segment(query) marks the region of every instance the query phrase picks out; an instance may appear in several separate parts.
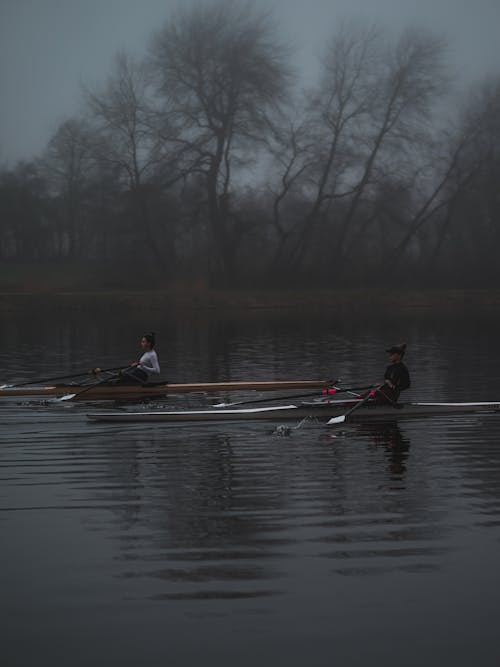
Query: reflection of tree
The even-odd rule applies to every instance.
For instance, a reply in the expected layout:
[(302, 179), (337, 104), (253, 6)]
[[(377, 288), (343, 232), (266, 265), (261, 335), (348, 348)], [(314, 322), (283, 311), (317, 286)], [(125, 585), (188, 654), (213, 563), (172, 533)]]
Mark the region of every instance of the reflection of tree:
[[(314, 428), (295, 431), (289, 439), (272, 438), (266, 427), (241, 424), (193, 428), (135, 427), (110, 429), (93, 426), (64, 448), (74, 464), (64, 478), (73, 499), (84, 505), (86, 525), (100, 532), (103, 543), (113, 541), (114, 575), (124, 579), (123, 589), (140, 597), (175, 599), (200, 599), (268, 596), (294, 585), (286, 575), (297, 574), (297, 564), (311, 558), (340, 575), (379, 573), (397, 569), (412, 571), (439, 567), (443, 529), (435, 519), (435, 505), (429, 497), (429, 468), (419, 466), (406, 484), (387, 484), (388, 479), (400, 478), (408, 457), (408, 440), (395, 424), (361, 425), (325, 442)], [(390, 475), (386, 470), (386, 458), (390, 464)]]
[(178, 429), (166, 439), (164, 430), (156, 429), (138, 438), (124, 433), (120, 448), (115, 443), (106, 451), (109, 457), (109, 483), (94, 495), (112, 511), (113, 523), (119, 526), (120, 560), (126, 564), (126, 572), (121, 575), (128, 578), (159, 579), (169, 584), (164, 598), (256, 597), (273, 593), (262, 581), (280, 576), (268, 567), (269, 560), (277, 556), (276, 548), (284, 543), (272, 534), (273, 520), (269, 513), (271, 498), (274, 510), (282, 510), (283, 499), (279, 496), (276, 504), (272, 481), (277, 471), (258, 465), (254, 470), (249, 464), (246, 440), (238, 451), (233, 450), (232, 439), (226, 435)]

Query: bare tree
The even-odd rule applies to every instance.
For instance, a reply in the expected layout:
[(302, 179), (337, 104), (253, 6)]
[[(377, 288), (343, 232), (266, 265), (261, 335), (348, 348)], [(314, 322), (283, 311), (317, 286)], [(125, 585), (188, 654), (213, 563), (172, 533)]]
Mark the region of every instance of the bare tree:
[(271, 258), (268, 270), (269, 275), (275, 276), (282, 271), (286, 248), (288, 241), (301, 224), (301, 217), (292, 219), (291, 210), (293, 203), (293, 197), (299, 195), (303, 197), (303, 187), (304, 175), (316, 165), (313, 146), (309, 137), (308, 129), (304, 123), (291, 121), (283, 124), (281, 117), (271, 125), (272, 130), (268, 142), (269, 151), (273, 160), (271, 165), (274, 172), (278, 174), (278, 178), (271, 179), (266, 188), (270, 195), (272, 203), (271, 225), (277, 239), (277, 246)]
[[(432, 106), (442, 91), (444, 78), (442, 65), (443, 43), (432, 35), (416, 31), (406, 31), (393, 46), (379, 30), (352, 24), (343, 24), (330, 43), (324, 60), (321, 84), (308, 109), (308, 120), (316, 158), (316, 165), (306, 173), (311, 194), (311, 205), (290, 253), (290, 259), (295, 271), (300, 270), (306, 261), (320, 222), (327, 223), (329, 215), (334, 221), (330, 227), (331, 261), (337, 275), (341, 274), (355, 221), (364, 228), (374, 218), (372, 208), (365, 206), (380, 175), (393, 168), (402, 159), (406, 164), (413, 148), (421, 143)], [(368, 218), (356, 221), (366, 210)]]
[(158, 265), (163, 271), (167, 270), (166, 259), (153, 223), (150, 201), (151, 193), (155, 188), (168, 189), (182, 177), (178, 169), (177, 158), (168, 137), (164, 115), (160, 116), (154, 105), (154, 99), (147, 70), (143, 63), (121, 52), (116, 58), (114, 70), (106, 85), (100, 90), (86, 91), (94, 129), (93, 153), (97, 160), (118, 171), (121, 176), (126, 192), (130, 193), (134, 209), (138, 238), (144, 242)]
[[(377, 28), (354, 22), (341, 24), (325, 50), (318, 85), (290, 96), (287, 50), (278, 43), (274, 22), (245, 0), (209, 0), (192, 4), (190, 0), (155, 34), (146, 60), (119, 53), (106, 83), (86, 92), (85, 115), (62, 122), (39, 160), (0, 169), (0, 257), (6, 261), (25, 259), (120, 260), (143, 262), (177, 280), (206, 285), (212, 280), (244, 284), (277, 284), (282, 278), (311, 286), (327, 280), (353, 285), (401, 282), (426, 284), (437, 278), (463, 284), (476, 284), (500, 277), (500, 82), (495, 76), (472, 89), (462, 105), (448, 95), (443, 42), (427, 31), (407, 30), (396, 39)], [(109, 284), (117, 281), (110, 271)]]
[(311, 205), (291, 255), (294, 270), (300, 269), (312, 243), (317, 226), (330, 208), (333, 200), (348, 196), (353, 192), (349, 176), (356, 164), (363, 139), (360, 130), (369, 123), (376, 91), (376, 79), (380, 58), (379, 34), (376, 28), (351, 22), (342, 24), (328, 45), (322, 64), (323, 69), (319, 87), (313, 95), (305, 110), (310, 135), (309, 139), (314, 160), (308, 174), (310, 179)]
[(479, 269), (497, 271), (497, 258), (500, 247), (500, 199), (498, 185), (500, 174), (500, 79), (493, 77), (472, 88), (463, 106), (444, 146), (451, 156), (448, 179), (443, 189), (442, 200), (444, 214), (439, 221), (435, 247), (429, 259), (429, 270), (435, 271), (446, 242), (453, 241), (450, 230), (454, 229), (455, 245), (467, 245), (469, 249), (476, 248), (481, 259)]
[(47, 185), (37, 163), (33, 162), (19, 162), (13, 169), (0, 169), (0, 256), (2, 260), (9, 260), (36, 261), (44, 258), (51, 250), (50, 243), (45, 225), (46, 221), (46, 211), (45, 207), (47, 191)]
[[(491, 81), (481, 91), (475, 91), (466, 109), (456, 114), (448, 115), (445, 128), (435, 131), (434, 143), (427, 157), (428, 161), (423, 171), (414, 181), (413, 211), (409, 206), (401, 221), (402, 233), (397, 234), (395, 244), (389, 244), (381, 262), (380, 271), (387, 274), (394, 271), (406, 256), (410, 244), (419, 242), (419, 236), (424, 229), (430, 228), (430, 235), (434, 246), (424, 264), (425, 272), (432, 274), (438, 270), (437, 264), (452, 226), (462, 211), (468, 209), (466, 202), (477, 189), (494, 175), (499, 163), (499, 153), (494, 151), (500, 136), (500, 127), (497, 120), (500, 109), (500, 86)], [(488, 247), (498, 246), (497, 228), (495, 224), (477, 235), (471, 234), (470, 241), (477, 245), (477, 238), (488, 238), (488, 242), (482, 250), (485, 260), (488, 253)], [(481, 209), (486, 204), (496, 200), (489, 195), (497, 192), (497, 187), (487, 187), (473, 205), (474, 213), (470, 213), (476, 220), (477, 227)], [(469, 223), (466, 230), (456, 230), (457, 235), (465, 231), (464, 239), (471, 230)], [(498, 218), (498, 208), (496, 214), (491, 211), (486, 215), (490, 219)]]
[(58, 203), (58, 210), (56, 227), (59, 257), (66, 253), (70, 258), (75, 258), (80, 248), (81, 239), (84, 233), (83, 226), (83, 203), (88, 173), (91, 168), (91, 158), (89, 129), (85, 121), (77, 118), (70, 118), (62, 123), (50, 140), (46, 150), (40, 162), (41, 166), (47, 177), (52, 193)]
[(172, 108), (182, 132), (179, 143), (191, 152), (194, 166), (204, 177), (207, 201), (207, 214), (212, 234), (217, 272), (230, 279), (234, 278), (236, 242), (238, 235), (233, 234), (230, 200), (234, 169), (248, 167), (256, 147), (262, 140), (267, 128), (267, 112), (280, 98), (287, 80), (283, 49), (276, 42), (273, 26), (267, 14), (258, 13), (251, 4), (217, 0), (183, 9), (156, 35), (151, 48), (151, 61), (157, 76), (161, 93), (173, 101)]
[(389, 52), (383, 67), (383, 74), (380, 82), (382, 95), (377, 98), (378, 103), (374, 110), (373, 128), (369, 136), (369, 147), (361, 171), (361, 176), (355, 187), (355, 191), (341, 225), (340, 232), (337, 242), (337, 257), (342, 260), (347, 234), (366, 189), (370, 184), (377, 162), (387, 143), (390, 149), (390, 160), (397, 151), (408, 156), (422, 140), (423, 133), (438, 95), (442, 94), (444, 83), (442, 56), (444, 48), (443, 42), (432, 35), (412, 30), (405, 31), (395, 48)]

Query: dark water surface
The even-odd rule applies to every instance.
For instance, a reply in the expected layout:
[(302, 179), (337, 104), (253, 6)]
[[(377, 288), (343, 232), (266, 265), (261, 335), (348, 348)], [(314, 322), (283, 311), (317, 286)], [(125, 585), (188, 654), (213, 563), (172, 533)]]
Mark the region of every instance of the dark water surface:
[[(1, 665), (314, 665), (499, 665), (500, 459), (500, 417), (492, 416), (441, 417), (378, 425), (348, 425), (337, 431), (310, 424), (282, 438), (272, 434), (275, 423), (171, 427), (167, 425), (108, 426), (86, 423), (87, 405), (13, 399), (0, 402)], [(95, 307), (69, 309), (20, 307), (1, 314), (0, 381), (48, 375), (94, 365), (115, 366), (134, 357), (136, 336), (145, 327), (159, 330), (159, 354), (170, 381), (325, 378), (373, 382), (383, 373), (386, 345), (406, 338), (414, 385), (407, 398), (446, 400), (500, 400), (499, 323), (492, 318), (411, 316), (396, 322), (382, 314), (366, 316), (267, 312), (185, 313)], [(179, 402), (194, 405), (194, 397)]]

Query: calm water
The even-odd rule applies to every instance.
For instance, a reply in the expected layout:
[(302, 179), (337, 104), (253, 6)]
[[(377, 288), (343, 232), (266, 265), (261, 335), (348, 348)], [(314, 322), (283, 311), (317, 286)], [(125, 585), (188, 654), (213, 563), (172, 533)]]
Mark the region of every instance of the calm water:
[[(137, 425), (127, 428), (86, 423), (87, 405), (13, 400), (0, 402), (1, 665), (6, 665), (272, 665), (499, 665), (500, 417), (492, 416), (399, 421), (399, 425), (348, 425), (337, 431), (310, 424), (282, 438), (272, 434), (273, 424), (191, 426)], [(334, 377), (363, 382), (377, 381), (384, 369), (386, 344), (407, 339), (414, 386), (407, 398), (500, 400), (499, 324), (489, 319), (412, 317), (398, 323), (381, 314), (363, 319), (348, 316), (258, 313), (201, 315), (114, 307), (106, 309), (84, 305), (67, 310), (20, 307), (1, 315), (0, 381), (43, 376), (94, 365), (114, 366), (134, 358), (136, 337), (144, 327), (159, 330), (159, 353), (170, 381)], [(184, 406), (203, 399), (189, 398), (179, 402)]]

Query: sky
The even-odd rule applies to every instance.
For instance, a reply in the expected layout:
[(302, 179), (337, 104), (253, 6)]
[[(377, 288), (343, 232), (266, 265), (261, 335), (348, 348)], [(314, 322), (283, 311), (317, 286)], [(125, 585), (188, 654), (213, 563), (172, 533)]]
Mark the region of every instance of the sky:
[[(29, 159), (41, 151), (61, 121), (78, 112), (82, 105), (81, 86), (95, 84), (105, 80), (117, 51), (125, 49), (139, 54), (145, 51), (151, 35), (179, 4), (179, 0), (0, 0), (0, 163), (12, 164), (21, 159)], [(346, 18), (362, 18), (396, 32), (410, 25), (429, 27), (448, 39), (450, 63), (464, 87), (472, 81), (500, 71), (500, 0), (253, 0), (254, 4), (271, 9), (274, 13), (283, 38), (295, 51), (294, 62), (305, 83), (317, 72), (317, 59), (326, 40), (333, 32), (337, 23)]]

